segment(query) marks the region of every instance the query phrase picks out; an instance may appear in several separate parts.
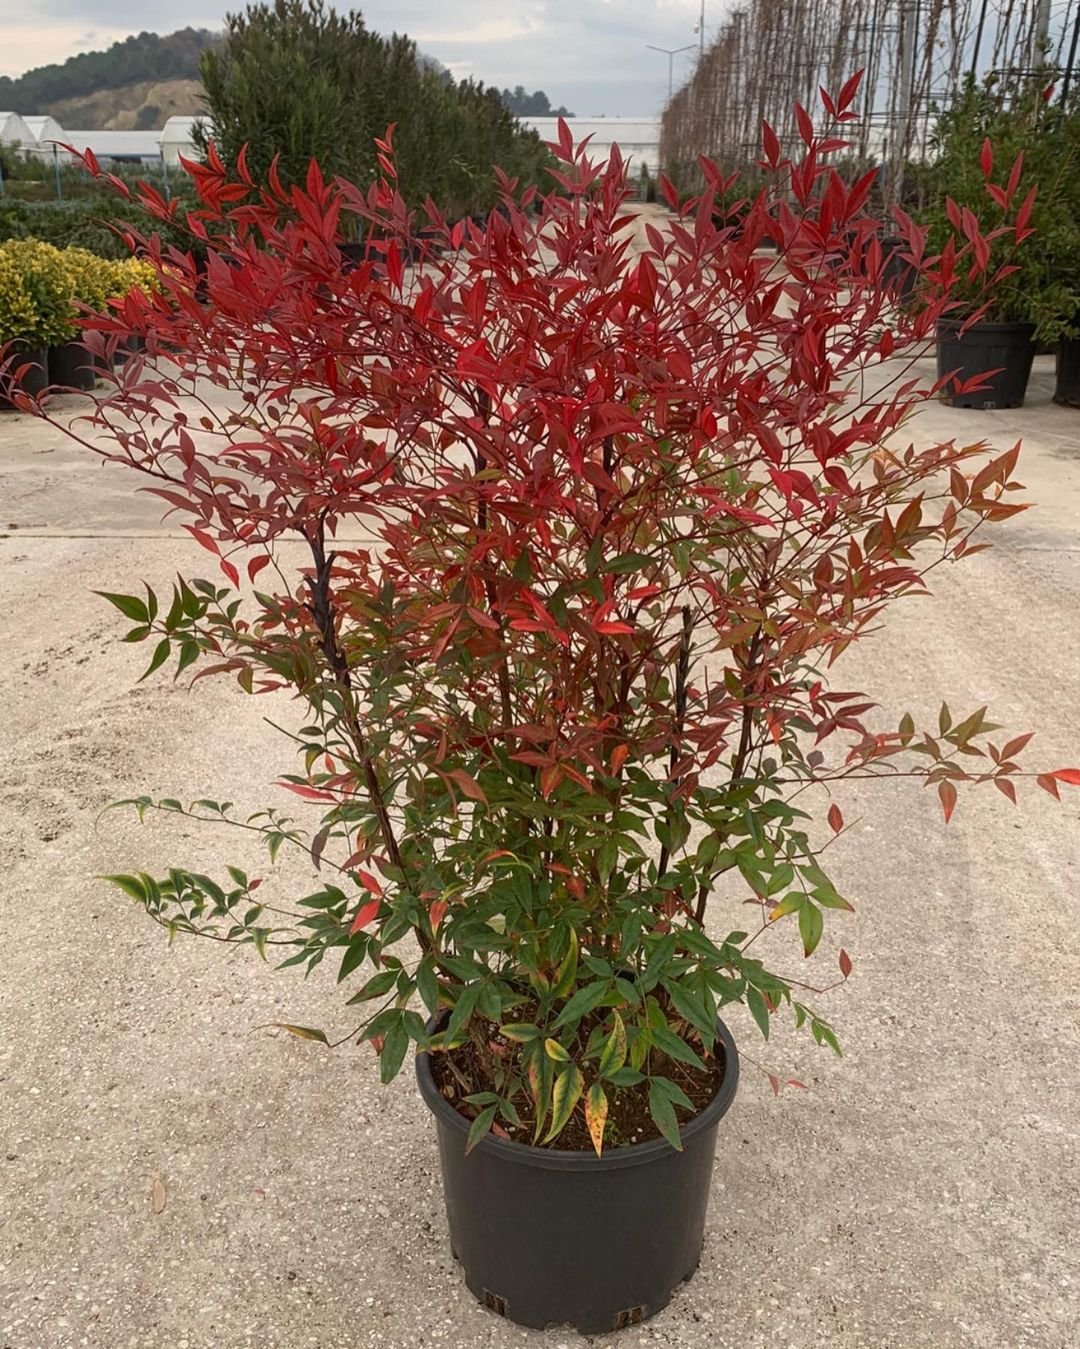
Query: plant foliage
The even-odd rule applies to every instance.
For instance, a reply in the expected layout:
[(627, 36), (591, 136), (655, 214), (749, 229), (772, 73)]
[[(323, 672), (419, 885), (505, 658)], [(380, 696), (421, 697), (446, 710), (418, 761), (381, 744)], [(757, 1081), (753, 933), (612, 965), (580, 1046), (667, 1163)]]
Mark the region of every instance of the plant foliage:
[[(806, 154), (791, 164), (766, 126), (762, 169), (772, 180), (732, 226), (715, 224), (716, 199), (732, 190), (705, 161), (706, 192), (639, 233), (619, 155), (598, 167), (561, 124), (559, 192), (540, 199), (502, 179), (503, 204), (483, 228), (412, 215), (396, 186), (391, 135), (376, 145), (385, 175), (367, 191), (309, 168), (304, 186), (259, 185), (241, 161), (193, 166), (209, 257), (204, 291), (190, 262), (146, 239), (161, 293), (135, 292), (95, 326), (103, 341), (138, 333), (147, 343), (93, 410), (88, 448), (138, 472), (207, 553), (216, 575), (177, 582), (172, 592), (105, 595), (152, 653), (146, 670), (231, 678), (247, 696), (289, 689), (306, 709), (281, 786), (294, 803), (239, 820), (228, 802), (133, 799), (133, 806), (257, 829), (274, 866), (292, 849), (320, 874), (314, 886), (284, 909), (238, 868), (217, 879), (186, 869), (111, 878), (173, 935), (207, 932), (310, 970), (329, 958), (368, 1015), (357, 1033), (375, 1043), (387, 1081), (414, 1051), (471, 1046), (485, 1077), (469, 1098), (475, 1137), (528, 1116), (534, 1141), (550, 1147), (581, 1111), (599, 1150), (611, 1101), (645, 1085), (656, 1128), (679, 1147), (680, 1079), (713, 1053), (718, 1009), (743, 1002), (765, 1034), (781, 1012), (835, 1050), (838, 1037), (784, 956), (830, 946), (842, 982), (852, 963), (834, 941), (851, 908), (824, 849), (846, 829), (835, 795), (849, 779), (905, 778), (935, 789), (948, 819), (965, 784), (989, 784), (1013, 800), (1026, 736), (1010, 737), (980, 708), (923, 727), (832, 680), (833, 665), (901, 599), (925, 595), (930, 571), (975, 553), (985, 527), (1015, 515), (1017, 447), (909, 443), (904, 420), (934, 393), (907, 364), (927, 350), (956, 273), (925, 249), (925, 231), (897, 216), (926, 303), (905, 312), (883, 282), (876, 223), (863, 212), (873, 175), (846, 185), (826, 165), (840, 138), (816, 132), (800, 109)], [(343, 213), (355, 213), (382, 251), (346, 274), (336, 252)], [(858, 80), (825, 105), (834, 124), (846, 121)], [(980, 263), (979, 239), (953, 240), (956, 264)], [(1054, 795), (1078, 770), (1038, 778)], [(780, 245), (781, 263), (757, 251), (766, 237)]]

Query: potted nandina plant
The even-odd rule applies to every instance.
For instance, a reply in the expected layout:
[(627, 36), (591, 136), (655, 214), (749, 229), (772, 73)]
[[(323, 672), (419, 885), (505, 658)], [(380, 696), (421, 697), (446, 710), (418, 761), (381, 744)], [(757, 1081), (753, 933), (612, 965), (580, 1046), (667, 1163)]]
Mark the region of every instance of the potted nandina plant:
[[(832, 144), (805, 121), (806, 158), (788, 165), (769, 130), (764, 153), (775, 181), (729, 229), (712, 224), (720, 173), (709, 163), (701, 199), (680, 205), (669, 231), (635, 235), (621, 160), (596, 168), (560, 124), (561, 195), (516, 197), (510, 182), (484, 231), (424, 220), (441, 247), (405, 269), (418, 230), (395, 186), (391, 138), (378, 142), (385, 178), (366, 192), (310, 169), (305, 188), (255, 184), (241, 159), (233, 176), (213, 151), (192, 172), (210, 257), (202, 283), (193, 262), (144, 239), (161, 291), (133, 291), (95, 326), (104, 337), (145, 336), (148, 358), (92, 409), (90, 449), (140, 472), (211, 558), (218, 574), (155, 593), (106, 595), (153, 650), (148, 667), (230, 676), (246, 695), (290, 689), (304, 706), (282, 787), (319, 817), (306, 829), (275, 807), (242, 821), (223, 803), (132, 798), (135, 809), (241, 825), (262, 834), (272, 862), (293, 852), (316, 879), (292, 905), (236, 867), (220, 880), (183, 867), (111, 878), (172, 935), (209, 934), (310, 969), (329, 958), (365, 1017), (351, 1034), (375, 1045), (384, 1082), (412, 1059), (438, 1129), (452, 1245), (478, 1298), (519, 1323), (605, 1331), (650, 1317), (698, 1264), (717, 1128), (735, 1093), (740, 1063), (722, 1009), (742, 1003), (765, 1035), (781, 1013), (836, 1051), (838, 1037), (804, 981), (781, 971), (791, 941), (809, 959), (852, 906), (827, 870), (821, 849), (846, 828), (834, 794), (846, 779), (899, 773), (935, 787), (948, 820), (963, 783), (990, 783), (1012, 800), (1026, 737), (998, 733), (984, 707), (921, 732), (908, 714), (886, 724), (862, 694), (831, 689), (827, 670), (896, 598), (926, 593), (925, 573), (972, 550), (972, 532), (1013, 514), (1017, 452), (894, 438), (905, 417), (936, 390), (898, 376), (897, 357), (924, 352), (949, 301), (917, 228), (898, 218), (930, 302), (902, 314), (872, 274), (839, 283), (819, 266), (822, 242), (875, 227), (861, 215), (873, 176), (848, 187), (822, 165)], [(337, 248), (341, 212), (354, 212), (382, 254), (343, 273)], [(755, 251), (767, 235), (781, 245), (785, 271)], [(857, 79), (826, 110), (846, 121)], [(1080, 770), (1041, 775), (1052, 793)], [(148, 195), (148, 207), (173, 221), (178, 209)], [(293, 1033), (326, 1044), (325, 1031), (298, 1024)], [(852, 962), (832, 945), (842, 983)]]
[[(947, 249), (949, 236), (978, 241), (978, 267), (963, 267), (950, 289), (956, 306), (939, 322), (938, 374), (954, 377), (948, 391), (954, 407), (1014, 407), (1023, 404), (1037, 342), (1056, 345), (1073, 318), (1080, 279), (1080, 231), (1070, 202), (1076, 170), (1076, 144), (1064, 108), (1050, 101), (1053, 91), (991, 79), (981, 86), (972, 81), (941, 116), (935, 135), (935, 156), (924, 173), (931, 204), (922, 216), (930, 231), (930, 245), (946, 252), (945, 265), (955, 265)], [(995, 159), (1005, 165), (1005, 172), (995, 175)]]

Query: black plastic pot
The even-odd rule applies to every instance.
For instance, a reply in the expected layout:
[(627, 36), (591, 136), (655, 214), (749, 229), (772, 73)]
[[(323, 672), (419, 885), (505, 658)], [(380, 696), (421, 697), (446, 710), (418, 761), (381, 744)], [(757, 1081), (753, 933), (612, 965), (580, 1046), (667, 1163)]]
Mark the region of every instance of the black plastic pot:
[(700, 1260), (718, 1124), (735, 1099), (739, 1072), (737, 1050), (728, 1028), (718, 1020), (718, 1047), (723, 1053), (724, 1077), (714, 1101), (682, 1127), (683, 1152), (676, 1151), (663, 1139), (595, 1154), (530, 1147), (489, 1135), (465, 1156), (469, 1122), (443, 1098), (432, 1078), (429, 1055), (417, 1056), (417, 1077), (423, 1098), (435, 1116), (452, 1249), (462, 1266), (467, 1286), (485, 1306), (521, 1325), (536, 1328), (569, 1323), (583, 1334), (600, 1334), (640, 1323), (665, 1307), (678, 1285), (694, 1274)]
[(50, 384), (71, 389), (88, 390), (93, 389), (97, 376), (97, 369), (94, 358), (78, 339), (48, 349), (48, 370)]
[(952, 382), (944, 394), (951, 406), (984, 409), (1019, 407), (1023, 404), (1034, 357), (1034, 325), (1025, 323), (1004, 323), (978, 322), (962, 333), (960, 320), (940, 320), (938, 327), (937, 367), (939, 379), (953, 372), (956, 380), (962, 382), (976, 376), (985, 376), (980, 381), (983, 387), (964, 394), (950, 393)]
[(1061, 341), (1057, 351), (1055, 392), (1053, 396), (1056, 403), (1072, 406), (1080, 406), (1080, 338), (1066, 338)]
[(125, 365), (135, 355), (144, 353), (146, 348), (145, 338), (140, 335), (131, 335), (117, 345), (114, 355), (114, 365)]
[[(11, 352), (11, 362), (7, 370), (0, 378), (0, 410), (13, 410), (15, 406), (8, 394), (9, 388), (12, 392), (20, 391), (34, 397), (40, 397), (48, 387), (49, 381), (47, 351), (46, 347), (30, 347), (20, 346)], [(28, 364), (17, 384), (9, 384), (9, 378), (13, 379), (16, 369)]]
[(883, 287), (892, 293), (900, 305), (907, 305), (914, 297), (918, 272), (914, 266), (899, 255), (908, 247), (904, 240), (896, 236), (886, 236), (881, 239), (883, 264), (881, 279)]

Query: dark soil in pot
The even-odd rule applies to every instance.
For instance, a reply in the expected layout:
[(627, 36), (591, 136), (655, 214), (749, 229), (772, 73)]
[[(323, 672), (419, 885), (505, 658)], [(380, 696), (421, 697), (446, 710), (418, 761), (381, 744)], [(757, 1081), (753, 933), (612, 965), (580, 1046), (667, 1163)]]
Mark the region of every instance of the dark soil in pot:
[(432, 1055), (417, 1056), (417, 1075), (421, 1093), (435, 1116), (451, 1243), (471, 1291), (485, 1306), (517, 1323), (536, 1328), (570, 1323), (584, 1334), (599, 1334), (640, 1323), (665, 1307), (678, 1285), (695, 1273), (700, 1258), (718, 1125), (734, 1099), (738, 1080), (738, 1057), (730, 1031), (718, 1020), (719, 1087), (703, 1110), (681, 1125), (683, 1149), (678, 1152), (663, 1138), (608, 1149), (598, 1158), (591, 1147), (575, 1151), (533, 1146), (489, 1135), (465, 1155), (469, 1122), (441, 1093), (432, 1072)]
[(78, 339), (48, 349), (49, 380), (51, 384), (71, 389), (89, 390), (94, 387), (98, 375), (95, 360)]
[(1054, 401), (1060, 404), (1080, 407), (1080, 338), (1067, 338), (1062, 340), (1057, 351)]
[(952, 406), (983, 409), (1019, 407), (1023, 405), (1035, 351), (1033, 324), (978, 322), (962, 333), (961, 320), (940, 320), (938, 327), (937, 366), (939, 379), (953, 371), (955, 380), (963, 382), (979, 375), (982, 387), (965, 393), (954, 393), (955, 384), (951, 383), (942, 394)]
[(11, 353), (12, 359), (0, 383), (0, 410), (16, 410), (15, 405), (8, 396), (9, 385), (8, 380), (14, 377), (15, 371), (21, 366), (28, 365), (14, 388), (33, 397), (40, 397), (48, 387), (49, 381), (47, 351), (45, 347), (18, 347)]

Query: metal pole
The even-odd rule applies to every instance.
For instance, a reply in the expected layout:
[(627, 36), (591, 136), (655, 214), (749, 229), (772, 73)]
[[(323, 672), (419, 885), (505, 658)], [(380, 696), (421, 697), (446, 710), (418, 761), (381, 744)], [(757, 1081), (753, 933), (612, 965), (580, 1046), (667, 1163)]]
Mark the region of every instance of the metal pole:
[(669, 60), (669, 78), (668, 101), (670, 104), (673, 94), (673, 59), (675, 55), (685, 51), (691, 50), (695, 44), (688, 44), (676, 49), (669, 49), (649, 44), (645, 44), (647, 48), (667, 55)]
[(970, 72), (973, 77), (977, 76), (977, 65), (980, 52), (986, 17), (988, 0), (982, 0), (979, 19), (977, 28)]
[(53, 145), (54, 165), (54, 172), (56, 188), (57, 201), (62, 203), (63, 199), (62, 182), (59, 158), (58, 147), (55, 142)]
[(705, 0), (701, 0), (700, 16), (699, 23), (699, 56), (703, 59), (705, 46)]
[(164, 194), (166, 201), (171, 200), (171, 189), (168, 172), (168, 167), (166, 158), (162, 148), (161, 153), (162, 170)]
[(1078, 45), (1080, 45), (1080, 4), (1078, 4), (1070, 46), (1069, 54), (1064, 74), (1062, 89), (1062, 108), (1066, 107), (1072, 75), (1077, 54)]

